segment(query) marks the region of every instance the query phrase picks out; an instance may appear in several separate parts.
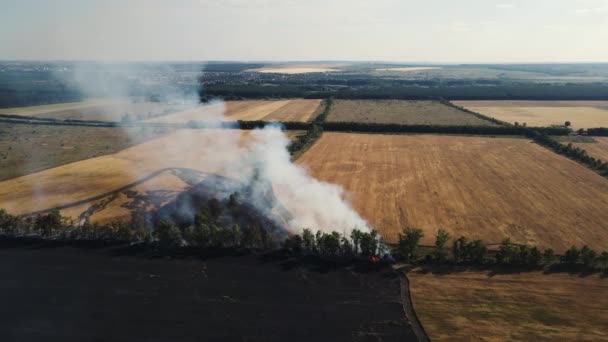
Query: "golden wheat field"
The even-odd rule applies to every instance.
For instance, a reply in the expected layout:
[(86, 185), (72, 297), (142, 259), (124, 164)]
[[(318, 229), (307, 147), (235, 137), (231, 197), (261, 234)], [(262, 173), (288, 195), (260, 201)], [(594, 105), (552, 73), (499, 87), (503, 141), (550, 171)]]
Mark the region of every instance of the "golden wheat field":
[(74, 110), (97, 106), (115, 104), (122, 100), (110, 99), (97, 99), (93, 100), (90, 100), (75, 102), (45, 105), (21, 107), (9, 108), (0, 108), (0, 114), (11, 114), (28, 116), (32, 116), (55, 112), (69, 110)]
[(131, 120), (141, 120), (163, 115), (174, 112), (178, 112), (192, 106), (183, 104), (175, 104), (143, 101), (135, 102), (128, 99), (108, 99), (106, 100), (90, 100), (79, 102), (16, 108), (0, 109), (0, 114), (12, 114), (62, 120), (80, 120), (113, 121), (115, 122), (123, 120), (123, 117), (127, 117)]
[(482, 272), (458, 272), (439, 275), (415, 270), (408, 273), (414, 308), (430, 339), (434, 341), (469, 341), (473, 340), (494, 341), (520, 340), (551, 341), (608, 341), (608, 279), (602, 278), (596, 274), (584, 277), (578, 275), (560, 274), (544, 274), (537, 272), (492, 275)]
[[(24, 176), (0, 182), (0, 207), (14, 214), (24, 214), (62, 207), (62, 213), (75, 219), (94, 207), (101, 206), (103, 210), (98, 210), (90, 217), (95, 221), (104, 221), (127, 217), (130, 211), (124, 209), (139, 200), (140, 204), (160, 206), (174, 195), (210, 174), (233, 176), (240, 170), (225, 170), (224, 165), (234, 163), (243, 156), (237, 153), (219, 153), (215, 150), (196, 147), (212, 144), (221, 148), (222, 144), (245, 146), (249, 140), (249, 133), (245, 131), (233, 131), (229, 134), (222, 130), (193, 130), (183, 129), (120, 151), (116, 153), (71, 163)], [(303, 132), (290, 130), (288, 137), (292, 138)], [(150, 198), (141, 202), (146, 195)]]
[(604, 127), (608, 127), (608, 101), (454, 101), (454, 104), (468, 109), (512, 124), (516, 122), (521, 124), (525, 123), (529, 126), (540, 126), (563, 125), (566, 121), (570, 121), (573, 129)]
[(304, 122), (312, 120), (317, 115), (320, 106), (321, 100), (310, 99), (294, 99), (292, 100), (256, 100), (230, 101), (205, 105), (179, 112), (169, 115), (148, 120), (148, 122), (175, 123), (183, 123), (191, 121), (212, 121), (223, 120), (232, 121), (236, 120), (251, 121), (255, 120), (276, 121), (297, 121)]
[(526, 243), (562, 250), (571, 246), (587, 244), (593, 248), (603, 250), (608, 248), (608, 181), (597, 174), (574, 162), (537, 145), (526, 139), (429, 135), (381, 135), (337, 133), (324, 133), (321, 139), (298, 159), (298, 163), (307, 166), (314, 177), (344, 186), (354, 208), (378, 230), (390, 242), (395, 242), (400, 231), (406, 225), (419, 227), (425, 231), (422, 244), (433, 244), (437, 228), (445, 228), (454, 236), (482, 239), (487, 243), (498, 243), (508, 236), (513, 242)]

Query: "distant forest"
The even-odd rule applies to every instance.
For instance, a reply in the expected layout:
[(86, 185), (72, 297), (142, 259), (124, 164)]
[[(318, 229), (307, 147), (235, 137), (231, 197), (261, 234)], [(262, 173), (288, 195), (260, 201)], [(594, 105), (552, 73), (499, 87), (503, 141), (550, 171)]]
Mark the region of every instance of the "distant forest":
[[(356, 64), (345, 68), (343, 72), (295, 74), (256, 73), (248, 70), (267, 66), (263, 63), (213, 62), (203, 63), (125, 63), (113, 65), (118, 74), (137, 66), (137, 78), (129, 77), (130, 87), (137, 96), (149, 95), (150, 89), (143, 89), (145, 85), (153, 84), (155, 92), (161, 94), (165, 88), (198, 90), (202, 102), (218, 96), (225, 99), (300, 98), (385, 99), (506, 100), (608, 100), (608, 82), (601, 82), (588, 77), (608, 74), (608, 65), (601, 64), (577, 65), (479, 65), (459, 66), (460, 70), (470, 67), (475, 78), (441, 77), (409, 77), (381, 76), (368, 73), (371, 67), (366, 64)], [(47, 104), (82, 100), (84, 95), (77, 86), (63, 76), (76, 65), (88, 67), (87, 71), (97, 72), (105, 76), (113, 74), (112, 70), (95, 70), (95, 64), (60, 62), (0, 62), (0, 108)], [(541, 73), (545, 75), (564, 75), (574, 78), (572, 82), (523, 79), (504, 77), (477, 77), (475, 71), (483, 67), (487, 70), (503, 70), (507, 73), (516, 72)], [(103, 97), (109, 94), (92, 94), (97, 97)]]

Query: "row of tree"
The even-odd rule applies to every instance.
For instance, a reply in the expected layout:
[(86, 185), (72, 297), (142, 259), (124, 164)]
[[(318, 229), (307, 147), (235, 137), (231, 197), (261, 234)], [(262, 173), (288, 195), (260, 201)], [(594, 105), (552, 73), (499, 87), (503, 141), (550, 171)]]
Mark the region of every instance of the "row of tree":
[[(399, 235), (398, 243), (390, 248), (383, 242), (375, 230), (363, 231), (355, 229), (347, 236), (334, 231), (329, 233), (304, 229), (301, 234), (293, 234), (283, 241), (283, 247), (297, 255), (315, 255), (348, 260), (358, 258), (394, 261), (393, 257), (406, 262), (461, 263), (476, 265), (504, 265), (535, 268), (543, 266), (548, 267), (557, 263), (561, 265), (584, 267), (588, 270), (601, 270), (608, 273), (608, 251), (599, 253), (586, 246), (579, 248), (573, 246), (559, 257), (550, 247), (542, 251), (536, 247), (513, 243), (508, 239), (503, 240), (496, 251), (490, 251), (482, 240), (470, 240), (463, 236), (452, 240), (451, 250), (446, 244), (453, 238), (446, 230), (439, 229), (436, 235), (434, 248), (421, 250), (420, 241), (424, 236), (422, 229), (406, 227)], [(33, 217), (20, 217), (11, 215), (0, 208), (0, 234), (12, 236), (33, 236), (49, 239), (76, 240), (95, 240), (125, 242), (143, 242), (168, 250), (185, 246), (196, 248), (252, 248), (269, 250), (279, 246), (278, 237), (268, 232), (262, 227), (249, 227), (242, 229), (237, 225), (230, 227), (223, 227), (216, 224), (212, 214), (204, 209), (196, 215), (193, 226), (179, 227), (168, 221), (158, 221), (151, 230), (145, 229), (140, 217), (138, 222), (137, 216), (128, 223), (115, 222), (103, 225), (86, 223), (78, 226), (55, 211)]]
[(587, 154), (585, 150), (572, 145), (572, 143), (565, 145), (546, 134), (535, 131), (530, 131), (535, 142), (547, 147), (557, 153), (563, 155), (588, 167), (596, 171), (605, 177), (608, 177), (608, 163), (603, 161), (598, 158), (595, 158)]
[[(373, 123), (351, 122), (328, 122), (323, 125), (323, 129), (327, 131), (337, 131), (385, 133), (433, 133), (456, 134), (493, 135), (529, 135), (529, 128), (518, 126), (454, 126), (432, 125), (409, 125), (389, 123)], [(566, 135), (571, 132), (568, 128), (545, 127), (543, 128), (535, 128), (536, 131), (546, 134), (557, 135)]]
[(288, 147), (289, 152), (292, 156), (296, 156), (303, 152), (311, 146), (322, 134), (323, 130), (323, 126), (328, 115), (331, 109), (333, 102), (334, 101), (330, 98), (323, 100), (322, 107), (323, 105), (323, 110), (317, 115), (313, 121), (309, 126), (306, 133), (297, 137), (296, 139), (292, 141)]
[[(508, 238), (503, 240), (499, 246), (498, 251), (491, 254), (483, 240), (469, 240), (463, 236), (453, 240), (451, 251), (451, 256), (446, 245), (451, 237), (447, 231), (439, 229), (436, 236), (435, 245), (431, 252), (425, 255), (424, 260), (440, 263), (448, 262), (463, 263), (479, 265), (485, 265), (490, 264), (529, 267), (551, 266), (556, 263), (570, 266), (581, 265), (590, 270), (597, 269), (608, 273), (608, 251), (598, 253), (585, 245), (581, 249), (573, 246), (562, 255), (558, 257), (552, 248), (548, 248), (542, 251), (535, 246), (530, 246), (512, 243)], [(399, 241), (395, 251), (397, 256), (406, 261), (411, 262), (420, 260), (419, 243), (424, 234), (421, 229), (407, 227), (399, 235)]]

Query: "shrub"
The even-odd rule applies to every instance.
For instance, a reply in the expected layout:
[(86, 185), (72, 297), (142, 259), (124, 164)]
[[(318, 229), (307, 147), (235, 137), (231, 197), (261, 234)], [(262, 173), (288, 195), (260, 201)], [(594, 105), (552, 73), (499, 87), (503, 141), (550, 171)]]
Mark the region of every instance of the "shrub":
[(563, 256), (562, 255), (561, 260), (563, 263), (570, 264), (575, 264), (579, 261), (580, 251), (574, 246), (571, 247), (571, 248), (567, 250)]
[(400, 255), (407, 261), (416, 260), (417, 254), (418, 244), (420, 240), (424, 235), (423, 231), (418, 228), (405, 227), (399, 235), (398, 250)]
[(160, 221), (156, 226), (153, 233), (154, 238), (155, 238), (160, 246), (164, 248), (173, 248), (181, 245), (182, 241), (181, 231), (172, 223), (167, 221)]
[(585, 246), (583, 246), (580, 252), (581, 260), (583, 264), (587, 267), (593, 267), (594, 264), (596, 260), (597, 254), (594, 250), (590, 249), (586, 244)]
[(445, 245), (450, 238), (450, 234), (443, 229), (439, 229), (436, 236), (435, 244), (435, 248), (433, 252), (433, 257), (435, 261), (440, 262), (444, 262), (447, 257), (447, 253), (445, 250)]

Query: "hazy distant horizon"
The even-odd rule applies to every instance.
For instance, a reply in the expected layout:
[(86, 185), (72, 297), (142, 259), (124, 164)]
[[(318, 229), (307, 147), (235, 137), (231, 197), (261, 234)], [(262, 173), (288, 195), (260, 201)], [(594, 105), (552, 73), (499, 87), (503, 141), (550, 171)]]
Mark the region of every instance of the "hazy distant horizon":
[(0, 60), (43, 61), (189, 62), (218, 61), (280, 62), (295, 61), (301, 62), (322, 61), (375, 62), (407, 64), (497, 64), (608, 63), (608, 0), (465, 0), (454, 2), (431, 0), (422, 3), (411, 0), (379, 0), (375, 1), (335, 0), (226, 0), (222, 1), (200, 0), (127, 0), (64, 0), (48, 1), (26, 0), (2, 0), (3, 10), (0, 14)]

